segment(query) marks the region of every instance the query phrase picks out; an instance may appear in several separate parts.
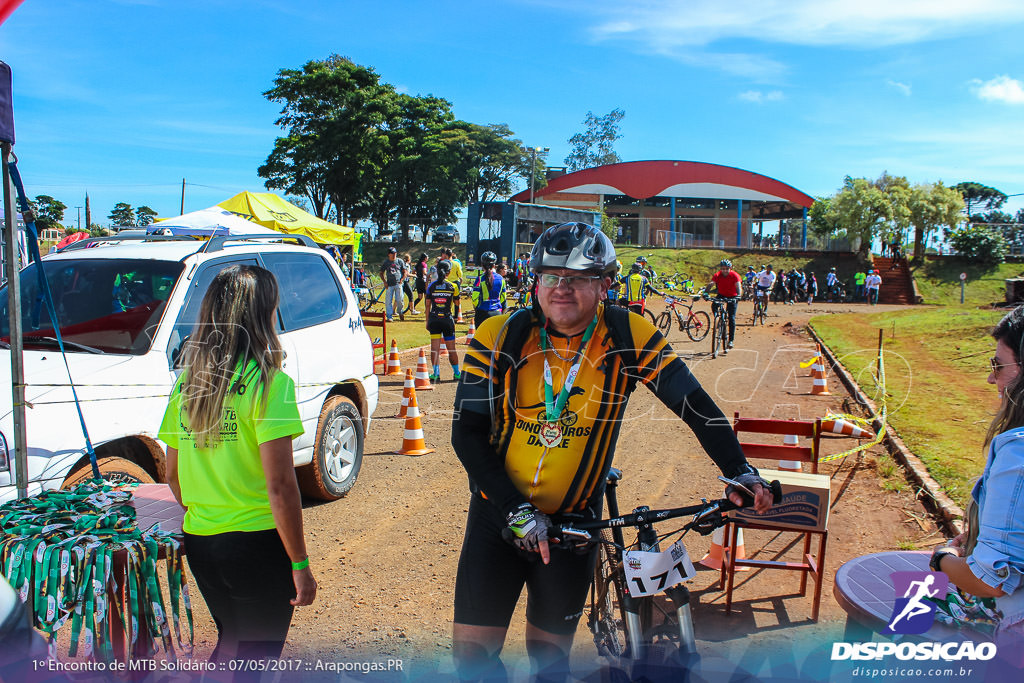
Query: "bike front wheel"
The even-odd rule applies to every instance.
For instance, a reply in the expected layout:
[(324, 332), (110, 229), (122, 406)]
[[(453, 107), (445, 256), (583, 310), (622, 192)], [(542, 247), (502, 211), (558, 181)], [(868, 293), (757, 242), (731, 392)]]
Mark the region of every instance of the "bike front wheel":
[(667, 311), (663, 311), (658, 317), (655, 324), (656, 326), (661, 332), (663, 336), (667, 337), (671, 328), (672, 322), (671, 312)]
[(686, 326), (686, 332), (691, 340), (695, 342), (700, 342), (706, 337), (711, 327), (711, 320), (709, 314), (704, 311), (696, 311), (688, 320)]
[(722, 321), (720, 316), (716, 315), (713, 321), (713, 326), (711, 338), (711, 348), (712, 358), (717, 358), (720, 348), (719, 349), (721, 335)]
[(599, 655), (615, 659), (625, 656), (628, 650), (628, 640), (625, 628), (625, 620), (622, 604), (621, 570), (608, 546), (604, 542), (599, 549), (598, 560), (595, 570), (594, 581), (591, 588), (591, 611), (589, 617), (589, 623)]

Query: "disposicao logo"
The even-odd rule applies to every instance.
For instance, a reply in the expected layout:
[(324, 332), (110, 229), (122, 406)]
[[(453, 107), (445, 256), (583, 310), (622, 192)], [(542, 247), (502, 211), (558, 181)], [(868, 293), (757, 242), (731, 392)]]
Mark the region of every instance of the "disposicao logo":
[(926, 598), (942, 599), (946, 596), (948, 587), (948, 578), (944, 573), (912, 571), (894, 572), (891, 576), (896, 596), (894, 608), (887, 626), (881, 633), (886, 634), (922, 634), (929, 630), (934, 622), (936, 605)]

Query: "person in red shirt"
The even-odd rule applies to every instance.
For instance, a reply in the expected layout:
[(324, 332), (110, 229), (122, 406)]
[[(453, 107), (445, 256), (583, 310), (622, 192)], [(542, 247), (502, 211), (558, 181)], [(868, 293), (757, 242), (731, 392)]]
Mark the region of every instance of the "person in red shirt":
[(732, 267), (731, 260), (723, 259), (719, 265), (719, 271), (712, 276), (712, 281), (708, 286), (714, 285), (718, 296), (712, 303), (713, 313), (717, 313), (717, 306), (725, 304), (729, 323), (729, 337), (728, 348), (722, 352), (728, 353), (728, 349), (734, 347), (735, 325), (735, 319), (738, 299), (740, 295), (742, 278)]

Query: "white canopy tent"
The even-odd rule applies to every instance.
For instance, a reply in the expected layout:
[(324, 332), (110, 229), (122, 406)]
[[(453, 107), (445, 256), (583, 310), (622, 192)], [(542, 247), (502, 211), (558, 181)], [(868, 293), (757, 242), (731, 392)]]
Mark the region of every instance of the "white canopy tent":
[(239, 216), (218, 206), (195, 211), (176, 217), (158, 220), (148, 227), (148, 233), (152, 234), (167, 230), (173, 235), (210, 237), (220, 235), (276, 235), (281, 234)]

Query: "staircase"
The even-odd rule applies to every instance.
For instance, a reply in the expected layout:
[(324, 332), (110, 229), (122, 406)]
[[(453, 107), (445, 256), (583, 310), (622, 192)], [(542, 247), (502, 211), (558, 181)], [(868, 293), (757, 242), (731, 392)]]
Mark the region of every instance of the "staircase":
[(913, 281), (905, 259), (901, 259), (895, 269), (892, 269), (893, 259), (888, 257), (873, 257), (873, 267), (883, 280), (879, 291), (879, 304), (901, 304), (908, 305), (916, 303), (913, 288)]

